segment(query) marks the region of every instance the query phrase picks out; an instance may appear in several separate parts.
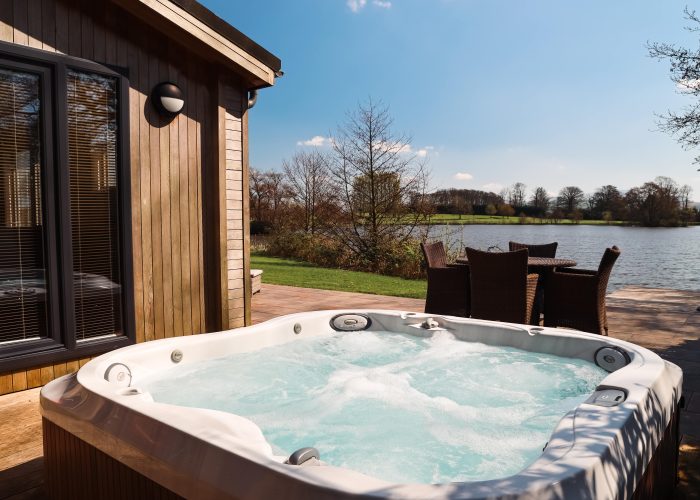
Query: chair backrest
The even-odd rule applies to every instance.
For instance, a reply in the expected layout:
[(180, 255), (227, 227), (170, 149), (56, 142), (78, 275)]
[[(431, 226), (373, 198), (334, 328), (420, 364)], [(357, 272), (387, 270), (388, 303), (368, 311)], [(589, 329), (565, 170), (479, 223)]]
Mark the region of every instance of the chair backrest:
[(620, 255), (622, 251), (616, 246), (606, 249), (602, 258), (601, 259), (598, 270), (599, 282), (599, 288), (604, 294), (606, 290), (608, 282), (613, 266)]
[(486, 252), (470, 248), (466, 248), (470, 269), (471, 293), (472, 317), (521, 323), (527, 305), (527, 291), (528, 249), (521, 249), (510, 252)]
[(550, 244), (528, 244), (511, 241), (509, 241), (509, 250), (513, 251), (525, 248), (529, 251), (529, 256), (534, 257), (555, 258), (558, 242), (548, 243)]
[(421, 243), (421, 248), (426, 261), (427, 267), (431, 268), (442, 267), (447, 267), (447, 255), (442, 241), (431, 243)]

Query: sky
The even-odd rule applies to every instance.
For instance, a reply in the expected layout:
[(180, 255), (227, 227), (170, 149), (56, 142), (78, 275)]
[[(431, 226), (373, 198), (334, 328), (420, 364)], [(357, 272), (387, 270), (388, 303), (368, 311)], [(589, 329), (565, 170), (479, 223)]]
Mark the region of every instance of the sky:
[(522, 181), (530, 191), (541, 185), (554, 194), (565, 185), (577, 185), (588, 193), (607, 183), (626, 190), (662, 175), (691, 186), (696, 200), (700, 199), (700, 173), (692, 161), (700, 152), (686, 151), (671, 137), (657, 129), (658, 115), (690, 105), (693, 99), (679, 92), (669, 78), (669, 63), (648, 57), (648, 42), (670, 42), (696, 49), (700, 35), (683, 29), (688, 23), (682, 12), (688, 1), (664, 0), (596, 0), (580, 2), (545, 0), (284, 0), (200, 0), (204, 5), (281, 59), (284, 74), (273, 87), (260, 91), (257, 104), (249, 114), (251, 167), (261, 170), (280, 170), (282, 162), (301, 148), (328, 148), (327, 138), (345, 120), (347, 113), (369, 98), (386, 103), (394, 120), (393, 131), (412, 137), (412, 152), (427, 159), (433, 188), (462, 188), (494, 190)]

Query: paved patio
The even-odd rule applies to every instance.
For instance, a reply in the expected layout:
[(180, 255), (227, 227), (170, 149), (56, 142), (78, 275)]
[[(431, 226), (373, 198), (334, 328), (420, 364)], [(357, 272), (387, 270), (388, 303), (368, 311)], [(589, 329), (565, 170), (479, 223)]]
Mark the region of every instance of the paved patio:
[[(675, 499), (700, 498), (700, 398), (700, 313), (695, 310), (700, 304), (700, 292), (694, 292), (630, 287), (615, 292), (608, 297), (609, 322), (611, 335), (649, 348), (683, 368), (686, 409), (682, 414), (681, 475), (679, 487)], [(39, 388), (0, 397), (0, 498), (26, 499), (45, 498), (41, 487), (42, 469), (41, 427), (38, 406)], [(347, 308), (383, 308), (422, 312), (424, 300), (391, 297), (263, 284), (262, 292), (253, 296), (252, 320), (255, 324), (280, 315), (313, 310)]]

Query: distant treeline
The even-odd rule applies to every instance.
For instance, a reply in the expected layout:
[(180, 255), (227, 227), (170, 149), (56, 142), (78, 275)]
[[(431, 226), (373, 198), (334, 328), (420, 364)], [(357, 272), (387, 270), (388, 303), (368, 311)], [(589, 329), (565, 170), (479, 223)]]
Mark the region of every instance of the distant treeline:
[(587, 194), (577, 186), (564, 186), (556, 196), (551, 196), (544, 187), (537, 187), (529, 191), (524, 183), (518, 182), (497, 193), (468, 189), (444, 189), (428, 194), (428, 199), (435, 213), (516, 216), (543, 218), (555, 222), (562, 219), (620, 221), (647, 226), (679, 226), (700, 220), (697, 209), (691, 205), (690, 196), (692, 191), (689, 185), (679, 186), (675, 181), (667, 177), (658, 177), (652, 181), (624, 192), (615, 186), (607, 185), (601, 187), (591, 194)]

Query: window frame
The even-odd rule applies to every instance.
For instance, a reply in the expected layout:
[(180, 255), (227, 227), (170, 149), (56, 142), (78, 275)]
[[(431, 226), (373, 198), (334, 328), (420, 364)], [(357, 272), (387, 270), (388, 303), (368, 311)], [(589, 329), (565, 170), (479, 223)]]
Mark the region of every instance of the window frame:
[[(109, 67), (95, 62), (0, 41), (0, 67), (40, 74), (41, 124), (42, 199), (45, 272), (47, 287), (47, 337), (0, 347), (0, 373), (38, 367), (100, 354), (135, 342), (135, 330), (132, 257), (129, 124), (129, 83), (126, 69)], [(78, 342), (76, 338), (74, 301), (73, 252), (71, 237), (70, 186), (68, 138), (67, 78), (69, 69), (115, 78), (117, 86), (117, 165), (120, 271), (121, 277), (122, 335), (111, 338), (100, 338)]]

